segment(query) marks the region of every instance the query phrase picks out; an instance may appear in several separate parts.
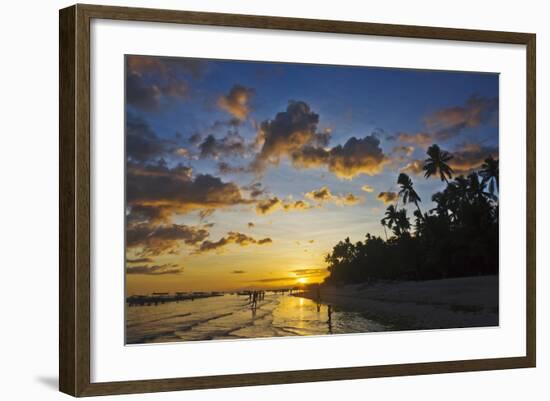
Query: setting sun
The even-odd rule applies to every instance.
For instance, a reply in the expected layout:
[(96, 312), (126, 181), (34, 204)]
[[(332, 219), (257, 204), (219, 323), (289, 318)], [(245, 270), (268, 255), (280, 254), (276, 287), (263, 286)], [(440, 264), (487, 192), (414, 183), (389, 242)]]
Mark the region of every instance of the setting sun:
[(303, 278), (298, 278), (297, 281), (299, 284), (303, 284), (307, 283), (307, 278), (301, 277)]

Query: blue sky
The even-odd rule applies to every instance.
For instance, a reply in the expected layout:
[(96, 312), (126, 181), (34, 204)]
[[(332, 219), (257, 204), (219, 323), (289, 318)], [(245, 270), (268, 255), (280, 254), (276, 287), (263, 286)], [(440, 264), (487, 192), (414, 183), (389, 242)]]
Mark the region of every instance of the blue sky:
[[(142, 260), (135, 272), (135, 288), (144, 288), (149, 281), (169, 289), (175, 283), (192, 288), (207, 288), (205, 266), (215, 266), (215, 271), (236, 288), (248, 287), (265, 275), (311, 270), (322, 271), (324, 256), (336, 242), (348, 236), (360, 241), (367, 232), (384, 235), (380, 224), (388, 199), (380, 194), (396, 192), (399, 172), (409, 173), (422, 200), (421, 207), (426, 213), (431, 207), (430, 196), (444, 186), (437, 178), (424, 179), (421, 169), (427, 147), (435, 143), (453, 155), (451, 165), (457, 175), (476, 170), (489, 154), (498, 159), (498, 74), (492, 74), (322, 65), (127, 56), (127, 76), (126, 89), (128, 181), (127, 191), (128, 235), (136, 233), (135, 242), (127, 245), (131, 260)], [(258, 267), (258, 260), (264, 260), (267, 267)]]

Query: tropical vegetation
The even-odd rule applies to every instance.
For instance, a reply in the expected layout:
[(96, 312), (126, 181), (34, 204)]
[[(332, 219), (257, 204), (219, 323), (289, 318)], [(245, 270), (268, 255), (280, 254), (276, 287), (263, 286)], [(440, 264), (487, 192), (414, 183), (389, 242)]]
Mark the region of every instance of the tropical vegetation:
[[(324, 282), (331, 284), (359, 283), (380, 280), (423, 280), (478, 275), (498, 274), (498, 231), (498, 161), (491, 156), (487, 158), (478, 171), (472, 171), (466, 176), (460, 175), (453, 178), (454, 171), (449, 164), (453, 156), (435, 145), (429, 146), (423, 168), (426, 179), (434, 176), (444, 182), (445, 189), (432, 195), (433, 208), (422, 213), (421, 206), (422, 200), (415, 190), (412, 179), (406, 173), (400, 173), (396, 182), (400, 186), (397, 202), (388, 206), (381, 221), (386, 238), (367, 234), (365, 240), (352, 243), (349, 238), (339, 242), (326, 257), (329, 275)], [(405, 207), (399, 207), (399, 201), (404, 205), (414, 204), (413, 225)]]

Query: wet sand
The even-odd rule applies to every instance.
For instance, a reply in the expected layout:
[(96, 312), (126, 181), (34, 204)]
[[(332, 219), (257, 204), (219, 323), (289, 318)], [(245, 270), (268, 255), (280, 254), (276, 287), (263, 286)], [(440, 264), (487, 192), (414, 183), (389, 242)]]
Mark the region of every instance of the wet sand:
[[(498, 313), (498, 276), (478, 276), (471, 277), (434, 280), (351, 285), (337, 287), (321, 286), (321, 303), (331, 305), (342, 310), (360, 312), (368, 318), (389, 326), (396, 330), (407, 330), (498, 326)], [(313, 289), (293, 295), (317, 301), (317, 291)]]

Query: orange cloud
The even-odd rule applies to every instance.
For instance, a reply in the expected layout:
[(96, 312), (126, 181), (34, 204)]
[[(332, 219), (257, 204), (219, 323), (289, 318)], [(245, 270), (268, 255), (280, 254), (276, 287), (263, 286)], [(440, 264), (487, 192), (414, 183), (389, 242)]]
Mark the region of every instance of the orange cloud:
[(393, 202), (398, 198), (398, 194), (395, 192), (380, 192), (377, 197), (377, 199), (381, 201), (385, 204), (388, 204)]
[(220, 178), (205, 174), (193, 176), (191, 168), (181, 165), (171, 168), (167, 167), (165, 163), (161, 162), (153, 165), (144, 165), (128, 162), (127, 167), (127, 201), (130, 212), (130, 219), (142, 214), (141, 218), (148, 218), (150, 222), (157, 221), (166, 221), (174, 214), (182, 214), (199, 209), (213, 209), (253, 203), (254, 201), (243, 198), (240, 189), (236, 184), (223, 182)]
[(239, 120), (245, 120), (250, 112), (249, 102), (254, 93), (254, 90), (240, 85), (234, 85), (227, 95), (223, 95), (218, 98), (218, 106)]
[(209, 236), (208, 231), (203, 228), (175, 224), (155, 226), (145, 223), (137, 223), (128, 226), (126, 232), (126, 244), (127, 248), (134, 248), (140, 256), (155, 256), (167, 253), (174, 253), (180, 248), (181, 244), (191, 245), (195, 245), (204, 240)]
[(465, 175), (480, 168), (486, 158), (490, 156), (498, 160), (498, 148), (494, 147), (489, 147), (471, 143), (464, 143), (458, 147), (455, 151), (452, 152), (453, 157), (449, 162), (450, 167), (452, 168), (456, 175), (464, 174)]
[(476, 127), (487, 120), (490, 114), (496, 110), (498, 106), (498, 99), (494, 98), (485, 98), (473, 95), (469, 98), (464, 106), (457, 106), (442, 109), (425, 118), (425, 122), (428, 127), (432, 129), (438, 129), (444, 127), (454, 126), (467, 127)]
[(362, 200), (351, 193), (343, 195), (338, 195), (332, 194), (329, 188), (324, 186), (317, 190), (313, 190), (305, 194), (306, 198), (321, 203), (328, 202), (332, 202), (336, 204), (343, 205), (354, 205), (360, 202)]
[(364, 185), (360, 188), (365, 192), (372, 193), (374, 190), (374, 188), (368, 185)]
[(294, 211), (302, 211), (307, 210), (313, 207), (307, 202), (302, 200), (292, 201), (288, 201), (282, 200), (277, 197), (267, 199), (258, 201), (256, 205), (256, 212), (259, 214), (268, 214), (278, 210), (282, 210), (287, 212)]
[(202, 242), (198, 248), (195, 253), (203, 253), (215, 250), (219, 250), (229, 245), (234, 244), (241, 246), (246, 246), (254, 244), (259, 245), (271, 244), (273, 242), (271, 238), (265, 238), (257, 240), (252, 237), (242, 233), (236, 232), (229, 232), (226, 236), (221, 238), (217, 241), (209, 241), (209, 240)]
[(380, 147), (380, 140), (374, 135), (369, 135), (362, 138), (351, 137), (344, 145), (338, 145), (330, 149), (307, 146), (292, 153), (292, 161), (294, 165), (299, 168), (313, 168), (326, 165), (329, 171), (333, 173), (337, 176), (344, 179), (351, 179), (359, 174), (374, 175), (379, 174), (388, 160)]
[(409, 174), (416, 175), (420, 175), (424, 173), (423, 167), (424, 165), (424, 161), (422, 160), (413, 160), (410, 162), (402, 168), (401, 167), (400, 172), (403, 172)]
[(425, 147), (432, 143), (433, 139), (431, 134), (423, 132), (414, 134), (406, 133), (399, 133), (397, 137), (398, 140), (404, 143), (408, 143), (415, 144), (420, 146)]

